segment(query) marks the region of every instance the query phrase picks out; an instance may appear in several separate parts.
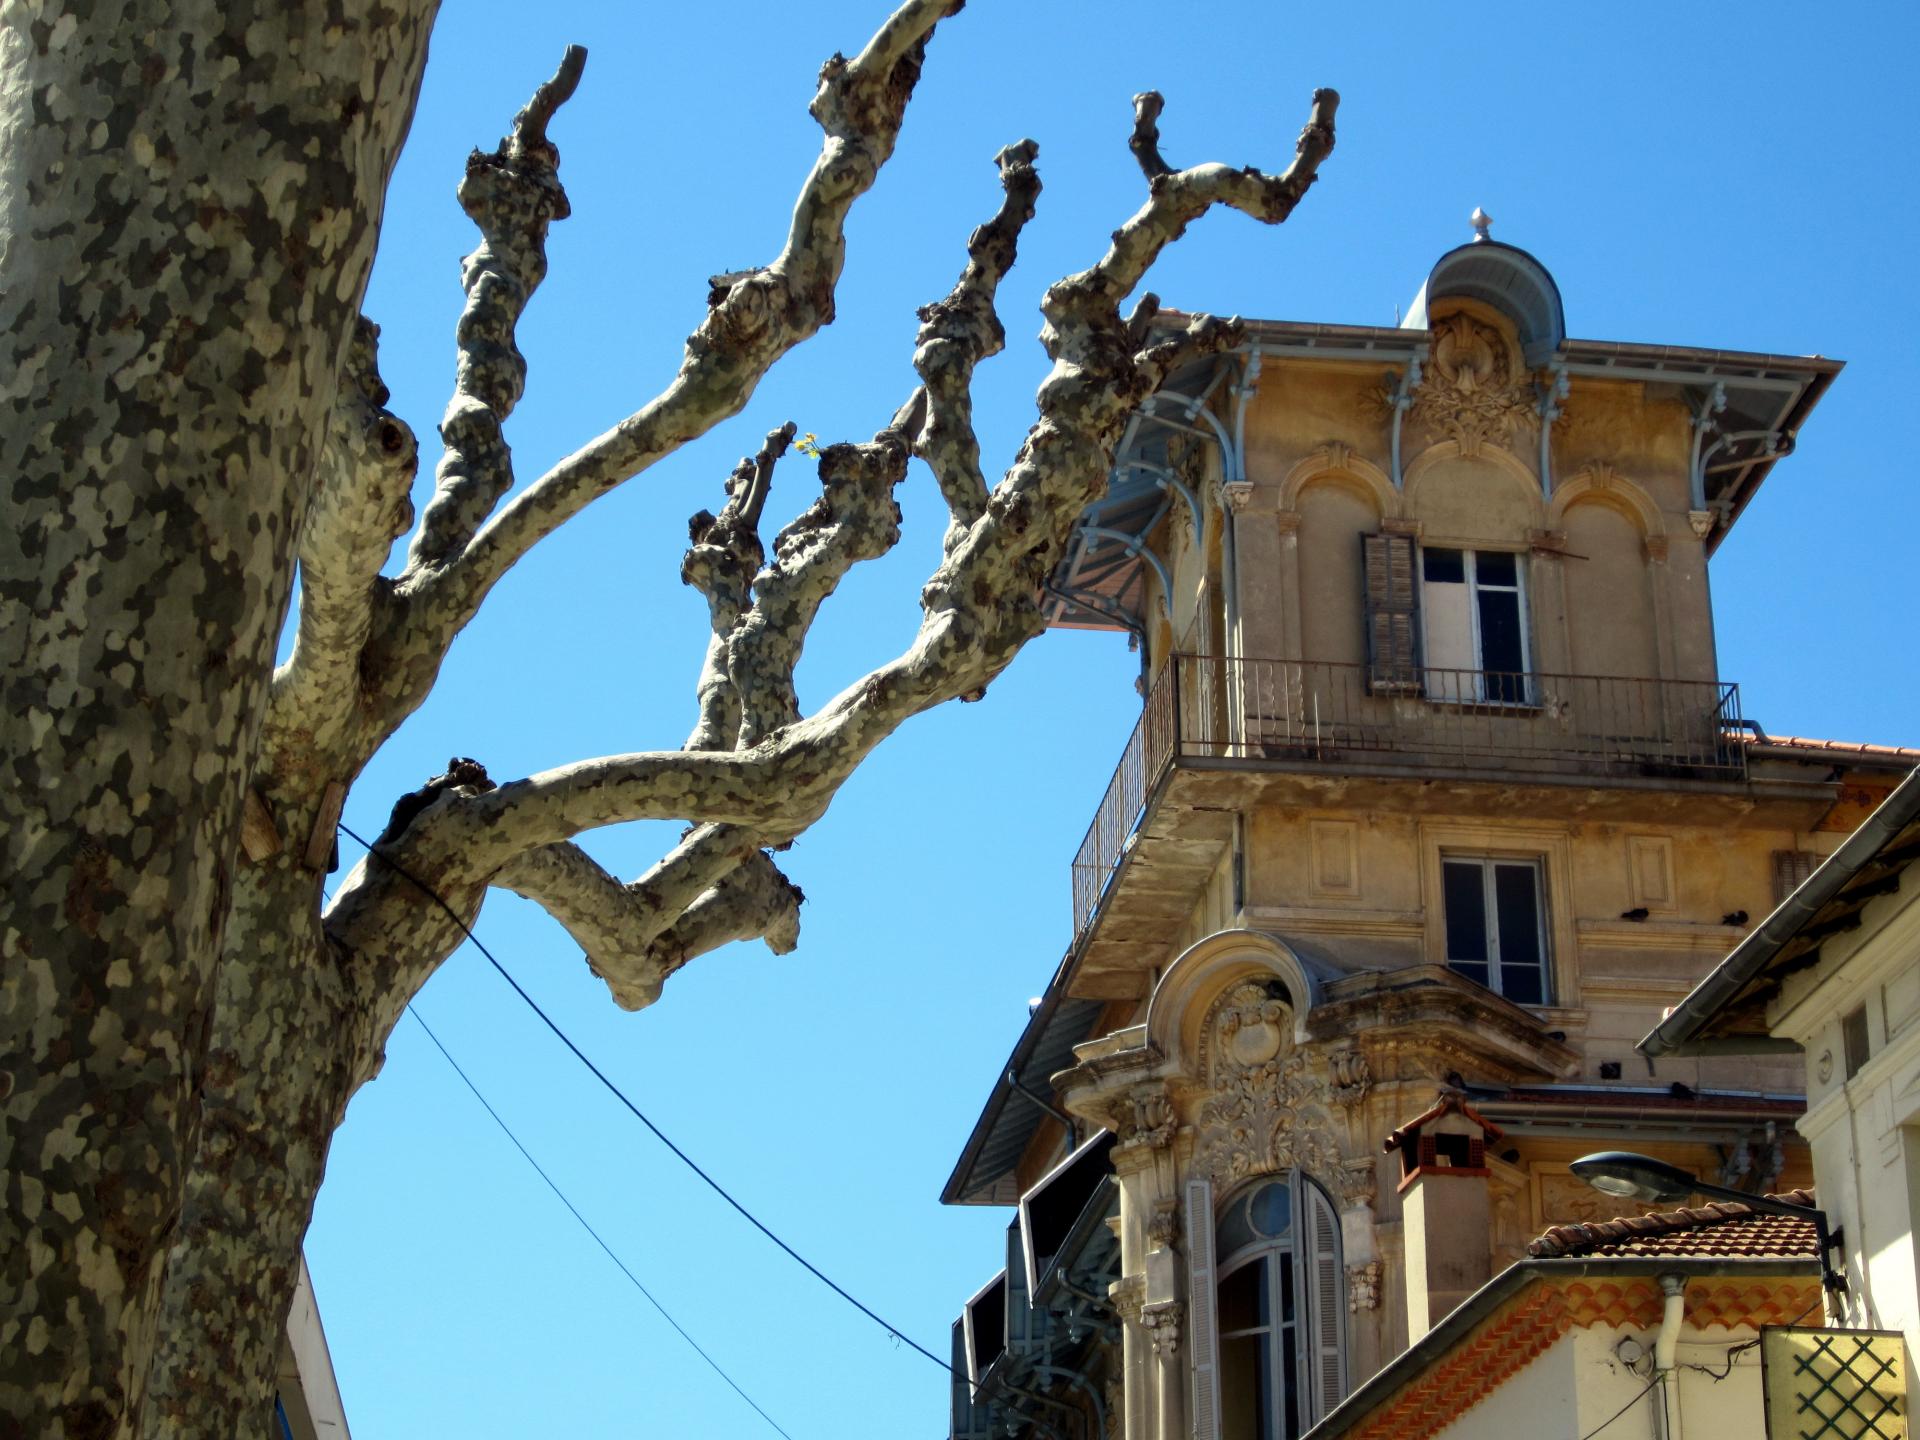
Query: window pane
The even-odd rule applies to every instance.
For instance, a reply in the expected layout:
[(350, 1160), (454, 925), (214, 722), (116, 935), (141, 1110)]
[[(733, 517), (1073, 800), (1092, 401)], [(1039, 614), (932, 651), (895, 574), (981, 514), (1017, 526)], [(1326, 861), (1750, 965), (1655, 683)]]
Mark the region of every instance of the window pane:
[(1268, 1261), (1263, 1257), (1248, 1263), (1222, 1279), (1218, 1287), (1218, 1323), (1222, 1334), (1265, 1326), (1269, 1319), (1267, 1284)]
[[(1519, 599), (1517, 591), (1478, 590), (1476, 597), (1480, 626), (1480, 667), (1486, 671), (1516, 674), (1525, 668), (1522, 650)], [(1517, 699), (1521, 696), (1488, 698)]]
[(1244, 1193), (1235, 1198), (1220, 1218), (1216, 1231), (1216, 1254), (1229, 1260), (1238, 1252), (1256, 1243), (1258, 1238), (1250, 1226), (1247, 1216), (1249, 1196)]
[(1299, 1413), (1300, 1407), (1299, 1365), (1293, 1333), (1289, 1332), (1286, 1336), (1282, 1351), (1283, 1391), (1280, 1401), (1283, 1412), (1279, 1434), (1289, 1440), (1294, 1440), (1300, 1433)]
[(1219, 1347), (1220, 1367), (1220, 1440), (1270, 1440), (1271, 1432), (1267, 1417), (1269, 1403), (1268, 1354), (1270, 1342), (1266, 1334), (1256, 1334), (1221, 1340)]
[[(1485, 962), (1488, 957), (1482, 866), (1476, 862), (1443, 862), (1443, 892), (1447, 945), (1448, 962)], [(1484, 972), (1479, 978), (1484, 983)]]
[(1424, 549), (1423, 554), (1423, 577), (1427, 583), (1465, 583), (1464, 553), (1458, 550), (1438, 549)]
[(1250, 1200), (1249, 1211), (1253, 1226), (1263, 1237), (1274, 1238), (1285, 1236), (1289, 1231), (1291, 1214), (1291, 1199), (1289, 1187), (1283, 1181), (1262, 1186)]
[(1501, 976), (1499, 988), (1504, 996), (1524, 1005), (1545, 1003), (1543, 956), (1541, 952), (1539, 914), (1539, 871), (1532, 864), (1497, 864), (1493, 867)]
[(1510, 587), (1517, 584), (1517, 557), (1514, 553), (1481, 551), (1475, 554), (1476, 581), (1483, 586), (1497, 585)]
[(1294, 1321), (1294, 1262), (1292, 1253), (1283, 1251), (1278, 1256), (1279, 1266), (1280, 1314), (1282, 1326), (1291, 1327)]

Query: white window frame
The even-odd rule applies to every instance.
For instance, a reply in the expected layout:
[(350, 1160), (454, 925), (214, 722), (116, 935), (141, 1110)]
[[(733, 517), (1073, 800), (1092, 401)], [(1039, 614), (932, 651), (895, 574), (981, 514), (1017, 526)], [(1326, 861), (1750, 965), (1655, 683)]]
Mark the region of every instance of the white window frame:
[[(1487, 990), (1509, 999), (1502, 987), (1503, 963), (1500, 958), (1500, 931), (1493, 871), (1499, 864), (1530, 869), (1534, 879), (1536, 943), (1541, 977), (1541, 998), (1537, 1001), (1513, 1001), (1536, 1008), (1548, 1008), (1556, 1005), (1555, 968), (1547, 906), (1546, 867), (1542, 856), (1521, 854), (1481, 854), (1443, 851), (1440, 857), (1442, 884), (1441, 889), (1443, 958), (1450, 970), (1457, 962), (1445, 946), (1446, 924), (1445, 868), (1451, 864), (1478, 866), (1482, 872), (1483, 923), (1487, 940)], [(1475, 964), (1482, 962), (1467, 960), (1458, 963)]]
[[(1536, 708), (1538, 703), (1535, 692), (1526, 557), (1525, 552), (1500, 550), (1480, 551), (1461, 545), (1420, 545), (1417, 567), (1422, 660), (1433, 653), (1429, 629), (1434, 611), (1426, 594), (1426, 556), (1429, 549), (1454, 552), (1463, 557), (1470, 645), (1474, 678), (1472, 696), (1449, 694), (1445, 684), (1435, 689), (1430, 672), (1426, 688), (1429, 699), (1516, 708)], [(1479, 595), (1483, 589), (1495, 593), (1510, 593), (1516, 596), (1521, 655), (1521, 698), (1505, 699), (1490, 695), (1486, 677), (1490, 672), (1486, 666), (1481, 631)], [(1511, 554), (1514, 560), (1515, 584), (1481, 584), (1478, 577), (1478, 558), (1481, 553)]]

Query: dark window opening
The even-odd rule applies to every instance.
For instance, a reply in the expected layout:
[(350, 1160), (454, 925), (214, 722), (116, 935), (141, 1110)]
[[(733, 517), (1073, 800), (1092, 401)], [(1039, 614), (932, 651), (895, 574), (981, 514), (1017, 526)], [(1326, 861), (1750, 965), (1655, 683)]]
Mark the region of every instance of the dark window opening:
[(1449, 857), (1442, 862), (1442, 895), (1448, 965), (1469, 979), (1520, 1005), (1544, 1005), (1550, 1001), (1540, 865), (1537, 861)]

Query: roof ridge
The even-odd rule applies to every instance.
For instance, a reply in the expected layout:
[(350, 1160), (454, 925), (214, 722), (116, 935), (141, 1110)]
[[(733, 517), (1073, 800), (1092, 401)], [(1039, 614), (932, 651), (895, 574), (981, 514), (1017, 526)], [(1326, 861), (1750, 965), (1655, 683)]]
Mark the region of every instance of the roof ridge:
[[(1680, 1234), (1739, 1221), (1774, 1220), (1790, 1226), (1811, 1228), (1811, 1222), (1754, 1208), (1750, 1203), (1735, 1201), (1711, 1201), (1704, 1205), (1589, 1222), (1574, 1222), (1552, 1225), (1526, 1247), (1531, 1258), (1553, 1258), (1585, 1252), (1606, 1245)], [(1805, 1187), (1758, 1197), (1808, 1207), (1814, 1204), (1814, 1191)]]

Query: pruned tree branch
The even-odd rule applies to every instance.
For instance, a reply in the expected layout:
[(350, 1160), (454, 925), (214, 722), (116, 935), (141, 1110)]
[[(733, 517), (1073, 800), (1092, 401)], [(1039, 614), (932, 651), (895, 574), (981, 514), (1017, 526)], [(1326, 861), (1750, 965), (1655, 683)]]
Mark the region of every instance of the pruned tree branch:
[(944, 545), (949, 551), (961, 532), (978, 518), (988, 500), (972, 418), (971, 387), (975, 366), (1003, 349), (1006, 335), (995, 310), (996, 287), (1015, 261), (1019, 232), (1032, 217), (1041, 184), (1033, 163), (1039, 148), (1032, 140), (1023, 140), (996, 155), (1005, 197), (997, 216), (974, 231), (968, 242), (968, 263), (949, 295), (921, 309), (914, 361), (929, 400), (926, 422), (915, 438), (915, 452), (931, 467), (953, 518)]
[(680, 371), (663, 393), (565, 459), (502, 508), (475, 536), (455, 563), (430, 579), (421, 622), (430, 628), (420, 642), (443, 650), (499, 579), (529, 548), (591, 502), (742, 409), (771, 364), (833, 318), (834, 290), (844, 263), (844, 223), (851, 206), (871, 185), (892, 151), (935, 24), (960, 8), (960, 0), (907, 0), (852, 61), (836, 54), (825, 63), (810, 111), (826, 132), (821, 151), (797, 198), (784, 248), (768, 265), (715, 278), (704, 322), (689, 336)]
[(493, 883), (540, 903), (580, 944), (594, 973), (606, 981), (617, 1004), (633, 1011), (655, 1002), (666, 979), (690, 959), (735, 939), (763, 938), (776, 955), (790, 952), (797, 943), (801, 895), (744, 831), (708, 826), (638, 881), (624, 885), (573, 843), (539, 847), (514, 858), (495, 875)]
[(732, 749), (739, 732), (740, 701), (727, 667), (728, 640), (751, 600), (752, 581), (765, 558), (757, 527), (771, 484), (774, 467), (793, 441), (797, 426), (790, 422), (769, 433), (756, 456), (742, 460), (729, 478), (726, 501), (717, 517), (703, 509), (689, 520), (690, 546), (682, 560), (682, 581), (699, 591), (708, 602), (711, 632), (702, 670), (696, 685), (699, 719), (683, 748), (691, 750)]
[(377, 368), (378, 326), (361, 315), (350, 340), (326, 438), (320, 454), (314, 498), (299, 540), (301, 596), (293, 653), (276, 674), (269, 704), (269, 731), (292, 725), (316, 735), (341, 722), (353, 708), (360, 690), (356, 667), (372, 627), (374, 591), (382, 585), (378, 575), (394, 542), (414, 520), (409, 491), (418, 467), (418, 447), (410, 427), (385, 407), (390, 395)]
[(727, 642), (726, 668), (742, 711), (737, 746), (745, 750), (800, 718), (793, 674), (817, 611), (854, 564), (885, 554), (899, 540), (901, 513), (892, 491), (906, 476), (909, 453), (906, 424), (919, 410), (917, 395), (870, 443), (829, 445), (820, 452), (818, 470), (823, 493), (775, 538), (772, 562), (755, 578), (753, 603), (740, 617)]
[(1171, 168), (1160, 155), (1158, 119), (1164, 108), (1164, 98), (1159, 92), (1149, 91), (1134, 95), (1135, 122), (1129, 145), (1150, 184), (1160, 176), (1170, 172)]
[(527, 366), (515, 342), (516, 325), (547, 270), (545, 243), (550, 222), (568, 217), (570, 206), (558, 176), (559, 154), (545, 130), (557, 108), (574, 92), (586, 62), (585, 48), (569, 46), (555, 75), (539, 87), (495, 152), (471, 152), (457, 198), (482, 234), (481, 244), (463, 261), (462, 282), (468, 298), (457, 326), (458, 360), (455, 390), (439, 428), (445, 449), (436, 473), (436, 489), (411, 548), (409, 570), (415, 572), (441, 566), (461, 550), (513, 481), (511, 454), (501, 428), (523, 394)]

